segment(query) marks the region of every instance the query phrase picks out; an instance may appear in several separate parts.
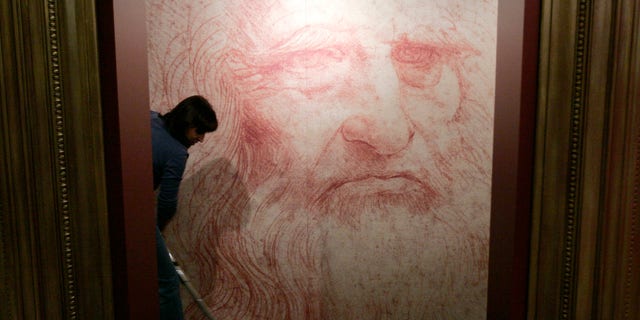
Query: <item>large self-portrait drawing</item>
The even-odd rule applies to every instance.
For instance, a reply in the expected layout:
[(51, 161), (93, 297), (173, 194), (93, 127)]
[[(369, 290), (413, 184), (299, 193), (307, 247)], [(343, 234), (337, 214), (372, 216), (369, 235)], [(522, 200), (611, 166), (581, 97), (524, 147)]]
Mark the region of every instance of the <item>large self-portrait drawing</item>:
[[(169, 245), (218, 319), (481, 319), (485, 317), (487, 280), (496, 21), (496, 0), (351, 0), (173, 1), (147, 0), (152, 109), (164, 112), (187, 95), (206, 95), (220, 116), (221, 127), (202, 144), (193, 148), (180, 192), (179, 211), (166, 232)], [(199, 319), (203, 317), (188, 295), (184, 297), (188, 318)]]

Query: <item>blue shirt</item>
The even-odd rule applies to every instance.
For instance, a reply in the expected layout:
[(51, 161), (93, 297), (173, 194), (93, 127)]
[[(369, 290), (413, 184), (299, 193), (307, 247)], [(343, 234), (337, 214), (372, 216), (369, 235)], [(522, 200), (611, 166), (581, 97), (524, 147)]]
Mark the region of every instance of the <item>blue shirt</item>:
[(172, 136), (166, 128), (163, 121), (157, 112), (151, 111), (152, 154), (153, 164), (153, 173), (154, 189), (157, 193), (157, 202), (156, 206), (157, 224), (161, 230), (163, 229), (176, 212), (177, 207), (179, 186), (184, 172), (188, 155), (187, 147), (182, 144)]

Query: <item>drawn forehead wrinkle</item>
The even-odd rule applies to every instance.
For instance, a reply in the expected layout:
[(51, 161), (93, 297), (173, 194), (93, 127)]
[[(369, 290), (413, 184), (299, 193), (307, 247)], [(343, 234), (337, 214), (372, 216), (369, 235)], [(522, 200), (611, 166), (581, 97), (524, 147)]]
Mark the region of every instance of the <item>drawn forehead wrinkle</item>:
[(287, 28), (272, 28), (273, 24), (269, 25), (265, 28), (255, 28), (248, 34), (248, 38), (252, 39), (253, 45), (250, 49), (254, 54), (267, 53), (275, 51), (280, 51), (293, 50), (311, 47), (320, 47), (330, 45), (350, 43), (358, 42), (354, 35), (354, 29), (346, 27), (340, 24), (336, 24), (318, 23), (319, 24), (291, 25)]
[[(295, 34), (300, 34), (301, 30), (325, 29), (337, 35), (351, 33), (356, 30), (370, 29), (380, 24), (387, 22), (379, 17), (374, 16), (378, 10), (362, 10), (361, 5), (357, 5), (357, 1), (324, 1), (306, 0), (308, 1), (278, 1), (276, 5), (271, 6), (262, 16), (260, 20), (255, 22), (255, 34), (261, 40), (263, 46), (268, 46), (277, 42), (281, 42)], [(388, 20), (391, 15), (387, 15), (384, 19)]]
[[(357, 10), (336, 12), (335, 8), (325, 10), (319, 13), (315, 11), (312, 5), (307, 6), (299, 4), (293, 6), (277, 4), (261, 8), (266, 10), (249, 18), (254, 21), (246, 21), (246, 27), (244, 40), (237, 39), (242, 43), (237, 43), (242, 49), (259, 55), (281, 50), (303, 48), (312, 44), (318, 45), (333, 43), (346, 42), (368, 46), (376, 46), (381, 43), (388, 43), (406, 35), (408, 39), (417, 42), (437, 44), (453, 41), (450, 29), (456, 29), (450, 19), (442, 19), (447, 13), (442, 7), (431, 4), (387, 4), (380, 8), (368, 9), (358, 8)], [(384, 15), (386, 11), (394, 14)], [(418, 19), (422, 14), (427, 16)], [(437, 15), (441, 19), (434, 19)]]

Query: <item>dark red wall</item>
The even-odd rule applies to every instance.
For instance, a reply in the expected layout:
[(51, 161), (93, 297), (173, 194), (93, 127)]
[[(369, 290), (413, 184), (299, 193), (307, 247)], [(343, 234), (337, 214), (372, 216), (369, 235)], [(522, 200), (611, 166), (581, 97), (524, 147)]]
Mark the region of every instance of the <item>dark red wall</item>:
[(540, 0), (520, 0), (518, 1), (499, 1), (496, 88), (496, 98), (493, 164), (491, 228), (488, 299), (488, 319), (526, 319), (531, 207), (536, 99), (537, 95), (537, 69), (539, 34)]
[(114, 290), (115, 319), (157, 319), (159, 315), (157, 291), (157, 274), (155, 240), (155, 223), (150, 131), (145, 6), (143, 1), (116, 0), (112, 1), (96, 1), (97, 10), (101, 69), (101, 86), (106, 154), (109, 213)]

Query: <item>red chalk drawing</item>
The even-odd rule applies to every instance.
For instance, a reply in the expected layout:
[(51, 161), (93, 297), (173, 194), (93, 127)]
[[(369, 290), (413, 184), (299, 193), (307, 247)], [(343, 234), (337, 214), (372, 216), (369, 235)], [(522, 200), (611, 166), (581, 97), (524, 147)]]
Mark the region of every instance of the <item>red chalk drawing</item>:
[[(209, 97), (220, 116), (221, 128), (193, 151), (182, 186), (179, 213), (169, 227), (167, 240), (218, 319), (469, 319), (484, 318), (488, 244), (496, 1), (461, 0), (393, 1), (175, 1), (147, 0), (152, 108), (163, 112), (183, 96), (199, 93)], [(196, 306), (186, 301), (188, 318), (202, 319)]]

